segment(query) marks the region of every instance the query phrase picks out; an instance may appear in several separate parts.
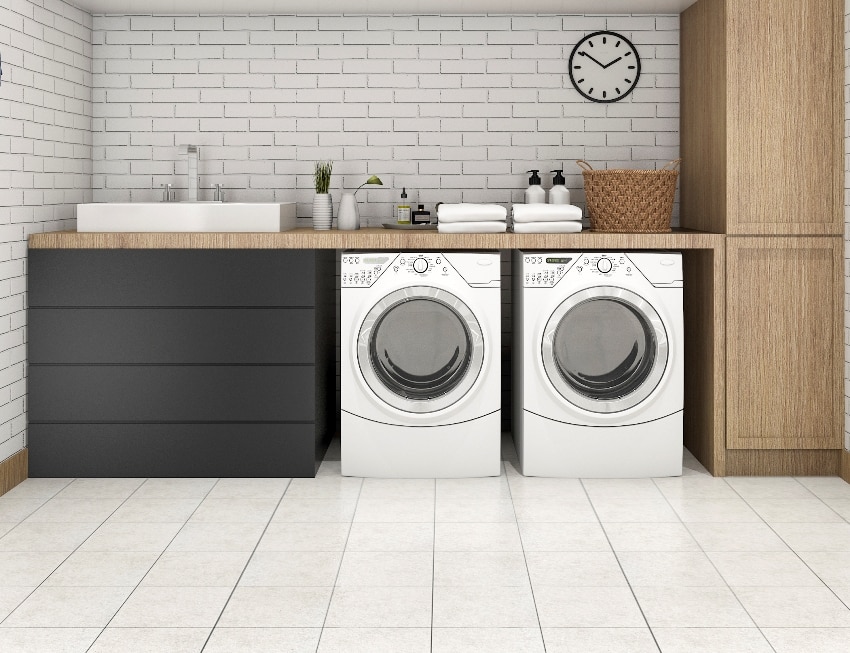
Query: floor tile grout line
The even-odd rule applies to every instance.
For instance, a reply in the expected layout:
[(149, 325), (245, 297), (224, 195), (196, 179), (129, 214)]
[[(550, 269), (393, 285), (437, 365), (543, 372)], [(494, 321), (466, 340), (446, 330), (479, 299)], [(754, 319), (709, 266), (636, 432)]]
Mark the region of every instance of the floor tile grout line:
[(822, 503), (830, 510), (836, 514), (840, 519), (846, 523), (850, 523), (850, 519), (839, 513), (822, 498), (807, 486), (800, 481), (798, 477), (792, 477), (801, 485), (807, 489), (814, 497)]
[(661, 648), (657, 640), (655, 633), (649, 623), (643, 608), (638, 599), (630, 581), (614, 548), (607, 531), (594, 505), (583, 479), (578, 479), (581, 486), (598, 522), (618, 565), (643, 619), (657, 649), (661, 653)]
[[(797, 558), (830, 592), (849, 612), (850, 610), (850, 605), (838, 595), (832, 587), (822, 579), (820, 575), (812, 569), (806, 561), (802, 558), (797, 550), (782, 537), (780, 533), (775, 530), (771, 523), (766, 520), (755, 508), (750, 505), (746, 498), (741, 495), (731, 484), (732, 489), (762, 521), (790, 550)], [(784, 522), (787, 523), (807, 523), (805, 522)], [(840, 523), (838, 522), (822, 522), (825, 523)]]
[[(189, 516), (187, 516), (182, 525), (151, 564), (135, 586), (112, 615), (96, 637), (86, 650), (89, 651), (103, 634), (118, 613), (124, 606), (132, 595), (139, 587), (146, 576), (161, 558), (185, 526), (220, 480), (218, 477), (215, 482), (199, 501), (198, 504)], [(120, 504), (123, 506), (125, 502), (131, 498), (142, 487), (151, 479), (147, 478)], [(107, 521), (108, 517), (106, 518), (101, 525)]]
[[(665, 500), (676, 515), (680, 517), (680, 522), (694, 541), (709, 563), (723, 581), (725, 586), (730, 592), (738, 604), (753, 624), (770, 648), (776, 653), (775, 649), (755, 619), (723, 575), (697, 538), (696, 538), (686, 522), (681, 517), (670, 502), (667, 496), (662, 492)], [(724, 477), (723, 482), (725, 486), (730, 488), (734, 493), (735, 490)], [(658, 488), (658, 485), (653, 478), (653, 482)]]
[(339, 565), (334, 579), (325, 613), (316, 646), (317, 653), (321, 643), (334, 595), (336, 593), (337, 583), (344, 562), (348, 543), (362, 493), (363, 489), (363, 479), (361, 479), (356, 499), (355, 498), (354, 508), (351, 514), (345, 541), (343, 544)]
[(433, 644), (434, 626), (434, 603), (436, 567), (436, 531), (437, 483), (437, 479), (434, 479), (434, 501), (433, 514), (432, 543), (432, 552), (431, 550), (432, 564), (431, 595), (431, 625), (429, 635), (429, 651), (433, 652), (434, 642)]
[[(222, 607), (201, 648), (200, 653), (203, 653), (207, 646), (237, 587), (258, 548), (261, 541), (266, 532), (291, 484), (293, 479), (289, 478), (286, 485), (262, 531), (244, 565), (229, 594)], [(211, 492), (219, 482), (217, 482), (210, 491)], [(186, 521), (187, 524), (191, 516)]]
[(524, 544), (522, 534), (516, 514), (516, 510), (514, 504), (514, 499), (510, 481), (508, 476), (506, 467), (503, 460), (503, 468), (504, 468), (511, 505), (514, 515), (514, 523), (516, 526), (527, 574), (529, 582), (529, 587), (531, 594), (538, 625), (538, 630), (540, 635), (544, 653), (546, 653), (547, 649), (545, 637), (543, 631), (536, 599), (533, 582), (532, 582)]

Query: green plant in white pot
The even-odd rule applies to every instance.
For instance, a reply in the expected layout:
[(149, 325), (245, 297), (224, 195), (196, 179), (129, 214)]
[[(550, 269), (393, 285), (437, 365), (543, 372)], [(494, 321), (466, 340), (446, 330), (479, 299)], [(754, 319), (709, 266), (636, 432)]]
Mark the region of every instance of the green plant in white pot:
[(332, 198), (329, 192), (330, 183), (333, 165), (333, 161), (315, 162), (314, 175), (314, 183), (316, 195), (314, 196), (313, 207), (313, 228), (317, 230), (330, 230), (333, 218), (333, 211)]
[(365, 185), (383, 185), (379, 177), (373, 175), (362, 184), (352, 193), (343, 193), (340, 203), (338, 218), (338, 229), (343, 230), (355, 230), (360, 228), (360, 224), (359, 212), (355, 197), (357, 192)]

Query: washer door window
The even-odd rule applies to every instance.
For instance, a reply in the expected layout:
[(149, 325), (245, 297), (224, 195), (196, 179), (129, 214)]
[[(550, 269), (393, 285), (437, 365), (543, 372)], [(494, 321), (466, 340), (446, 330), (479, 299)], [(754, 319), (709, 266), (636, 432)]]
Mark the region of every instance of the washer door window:
[(477, 379), (483, 364), (484, 344), (480, 324), (465, 303), (448, 291), (430, 287), (412, 287), (396, 291), (386, 296), (371, 309), (362, 323), (358, 336), (357, 351), (359, 367), (368, 386), (381, 400), (394, 407), (411, 413), (426, 413), (441, 410), (454, 404), (467, 394)]
[(661, 318), (649, 303), (633, 292), (616, 287), (595, 287), (576, 293), (563, 302), (549, 319), (544, 331), (542, 353), (544, 368), (551, 383), (566, 400), (579, 407), (597, 413), (616, 413), (638, 405), (650, 395), (660, 382), (667, 364), (668, 354), (667, 334)]

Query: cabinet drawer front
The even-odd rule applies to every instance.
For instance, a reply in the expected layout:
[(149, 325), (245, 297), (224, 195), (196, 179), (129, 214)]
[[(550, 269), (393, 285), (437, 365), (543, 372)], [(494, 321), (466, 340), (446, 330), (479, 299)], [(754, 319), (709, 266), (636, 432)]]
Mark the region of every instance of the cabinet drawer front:
[(31, 422), (254, 422), (315, 421), (315, 369), (311, 366), (64, 366), (32, 365), (29, 370), (29, 418)]
[(311, 424), (33, 424), (28, 428), (29, 477), (311, 477), (315, 475), (316, 463), (315, 427)]
[(237, 309), (129, 308), (107, 309), (77, 308), (32, 308), (28, 314), (28, 351), (30, 364), (222, 364), (311, 364), (315, 362), (315, 309)]
[(34, 250), (29, 251), (28, 270), (28, 306), (77, 306), (81, 307), (102, 306), (208, 306), (215, 307), (238, 306), (315, 306), (315, 253), (311, 250)]

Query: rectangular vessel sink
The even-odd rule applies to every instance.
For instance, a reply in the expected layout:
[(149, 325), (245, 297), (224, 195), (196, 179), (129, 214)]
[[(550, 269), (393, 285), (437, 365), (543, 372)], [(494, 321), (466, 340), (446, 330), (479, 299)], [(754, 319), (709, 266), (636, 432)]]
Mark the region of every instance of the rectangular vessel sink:
[(154, 203), (94, 203), (77, 205), (77, 232), (278, 232), (291, 230), (296, 227), (295, 203), (160, 202)]

